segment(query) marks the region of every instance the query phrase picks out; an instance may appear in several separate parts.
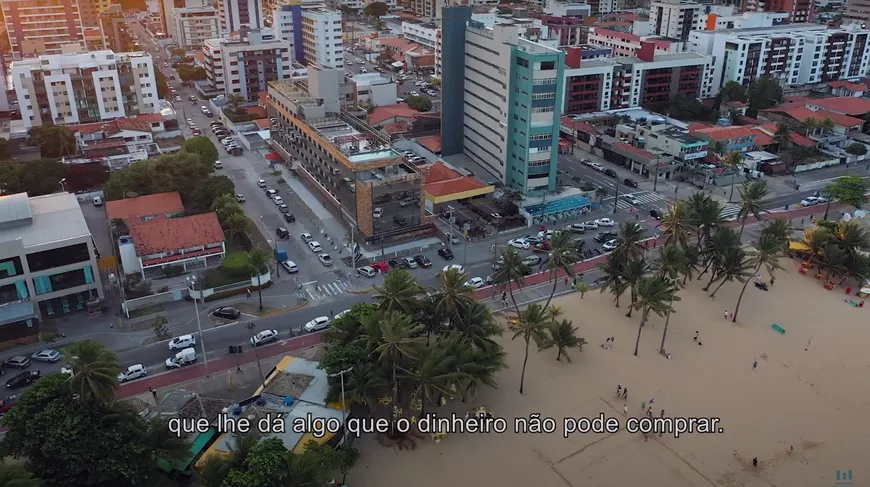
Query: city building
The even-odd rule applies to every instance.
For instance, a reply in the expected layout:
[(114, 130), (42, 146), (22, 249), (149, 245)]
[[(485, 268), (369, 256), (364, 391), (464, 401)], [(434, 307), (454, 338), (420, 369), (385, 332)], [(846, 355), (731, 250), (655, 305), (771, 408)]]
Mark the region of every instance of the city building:
[(353, 228), (359, 242), (383, 245), (391, 240), (435, 232), (434, 218), (423, 210), (421, 189), (424, 178), (416, 166), (405, 161), (400, 153), (395, 150), (386, 134), (370, 126), (364, 121), (351, 116), (341, 109), (340, 86), (344, 76), (343, 70), (309, 66), (307, 87), (288, 81), (278, 81), (268, 84), (268, 115), (278, 120), (269, 144), (282, 159), (293, 164), (296, 173), (307, 186), (342, 215), (342, 220)]
[(175, 9), (190, 8), (200, 8), (208, 6), (204, 0), (159, 0), (160, 14), (160, 19), (163, 29), (163, 34), (169, 35), (170, 27), (170, 20)]
[(781, 12), (787, 14), (786, 20), (791, 23), (801, 23), (810, 22), (813, 18), (814, 0), (745, 0), (745, 11), (766, 12)]
[(442, 89), (453, 96), (442, 100), (442, 153), (445, 157), (462, 153), (503, 182), (528, 195), (555, 191), (558, 158), (559, 120), (562, 111), (564, 74), (564, 52), (521, 37), (517, 24), (497, 24), (490, 28), (471, 19), (471, 9), (467, 7), (444, 8), (442, 50)]
[(566, 55), (564, 114), (587, 113), (617, 109), (641, 107), (649, 103), (662, 103), (671, 100), (678, 94), (684, 94), (692, 97), (707, 98), (717, 94), (711, 88), (713, 84), (713, 59), (709, 56), (688, 52), (669, 54), (656, 54), (654, 42), (644, 41), (636, 56), (583, 60), (579, 49), (569, 48)]
[(440, 28), (439, 24), (432, 22), (424, 22), (413, 20), (404, 20), (401, 24), (402, 35), (408, 40), (422, 45), (433, 50), (436, 50), (436, 41)]
[(76, 195), (63, 192), (31, 198), (25, 193), (0, 196), (0, 341), (8, 341), (37, 334), (39, 321), (60, 316), (89, 310), (89, 306), (104, 297), (100, 273), (97, 263), (98, 255)]
[(205, 56), (205, 67), (207, 75), (207, 84), (197, 84), (198, 89), (205, 94), (204, 89), (225, 94), (228, 97), (234, 94), (239, 95), (248, 100), (255, 100), (257, 92), (266, 91), (269, 81), (275, 80), (288, 79), (292, 76), (291, 43), (275, 37), (271, 29), (265, 28), (261, 30), (242, 30), (239, 34), (229, 38), (206, 40), (202, 49)]
[(657, 35), (681, 40), (685, 40), (689, 37), (689, 33), (694, 30), (699, 30), (703, 27), (700, 20), (704, 5), (684, 0), (660, 0), (651, 2), (650, 9), (650, 21), (653, 26), (653, 32)]
[(110, 50), (90, 52), (72, 52), (68, 54), (48, 55), (13, 62), (11, 66), (12, 81), (23, 122), (27, 128), (49, 124), (76, 124), (102, 121), (156, 112), (158, 105), (158, 94), (151, 54), (140, 52), (116, 53)]
[[(64, 158), (64, 162), (72, 164), (87, 163), (98, 163), (112, 170), (126, 168), (131, 164), (145, 160), (152, 156), (161, 153), (154, 142), (154, 135), (152, 131), (152, 123), (147, 120), (120, 118), (107, 122), (100, 122), (89, 124), (70, 126), (70, 130), (74, 132), (77, 146), (77, 156), (70, 158)], [(157, 113), (150, 116), (159, 117)]]
[(0, 0), (5, 30), (13, 60), (42, 55), (62, 54), (62, 46), (76, 44), (84, 47), (84, 27), (78, 0), (59, 0), (48, 2), (41, 0)]
[(180, 48), (187, 50), (192, 50), (201, 47), (207, 40), (220, 37), (220, 18), (216, 9), (210, 7), (194, 7), (176, 8), (171, 11), (168, 23), (168, 33), (175, 41)]
[(654, 123), (657, 121), (636, 121), (633, 120), (617, 124), (615, 137), (621, 140), (625, 140), (635, 147), (658, 153), (668, 154), (673, 157), (673, 162), (680, 164), (693, 164), (697, 162), (702, 162), (708, 153), (709, 142), (704, 139), (690, 134), (687, 128), (665, 123)]
[(446, 4), (445, 0), (410, 0), (411, 11), (417, 16), (421, 18), (433, 19), (437, 19), (441, 18), (441, 13)]
[(394, 105), (397, 103), (397, 84), (391, 78), (384, 76), (379, 73), (365, 73), (363, 74), (358, 74), (349, 80), (354, 86), (355, 102), (368, 104), (376, 107)]
[(776, 25), (780, 25), (787, 22), (790, 16), (789, 12), (757, 11), (753, 11), (735, 12), (735, 7), (732, 5), (705, 5), (705, 12), (701, 15), (698, 30), (720, 30), (754, 28), (769, 27)]
[(733, 151), (746, 152), (754, 150), (755, 146), (755, 139), (758, 133), (750, 127), (746, 126), (717, 126), (715, 127), (707, 127), (689, 131), (694, 136), (707, 141), (711, 144), (717, 142), (722, 142), (725, 146), (725, 154)]
[(301, 64), (316, 63), (333, 68), (344, 68), (344, 50), (341, 12), (318, 7), (295, 5), (281, 5), (274, 11), (272, 25), (276, 38), (289, 42), (291, 46), (292, 60)]
[(641, 36), (625, 32), (595, 27), (592, 27), (588, 29), (587, 40), (589, 44), (602, 46), (611, 50), (613, 56), (635, 56), (640, 48), (643, 41), (648, 41), (654, 43), (655, 54), (660, 54), (677, 53), (683, 51), (684, 43), (673, 39), (668, 40), (653, 36)]
[(587, 4), (551, 1), (543, 12), (530, 12), (529, 16), (539, 21), (543, 27), (549, 29), (548, 38), (557, 40), (558, 46), (576, 46), (582, 44), (582, 30), (585, 19), (591, 17), (591, 6)]
[(842, 19), (843, 23), (847, 23), (863, 25), (870, 23), (870, 0), (846, 0), (846, 5), (845, 14)]
[[(318, 0), (294, 0), (290, 1), (284, 0), (264, 0), (263, 2), (264, 14), (263, 12), (264, 23), (266, 27), (275, 27), (274, 20), (276, 12), (282, 8), (288, 6), (311, 7), (316, 7), (323, 8), (324, 4), (332, 6), (330, 1)], [(341, 6), (341, 2), (333, 8), (337, 9)]]
[(108, 9), (100, 14), (100, 23), (106, 39), (106, 48), (118, 52), (125, 52), (129, 50), (132, 43), (132, 38), (131, 31), (120, 5), (113, 5), (112, 8)]
[(221, 32), (225, 35), (230, 35), (244, 28), (251, 29), (259, 29), (265, 27), (264, 18), (264, 10), (262, 0), (218, 0), (217, 2), (219, 15), (221, 24)]
[(693, 32), (687, 45), (690, 50), (713, 56), (715, 60), (712, 89), (714, 94), (728, 81), (735, 81), (747, 86), (755, 80), (765, 76), (773, 77), (784, 85), (812, 84), (840, 80), (856, 80), (866, 75), (870, 62), (870, 31), (857, 25), (847, 25), (840, 28), (828, 28), (822, 25), (810, 24), (789, 25), (727, 31), (703, 31)]

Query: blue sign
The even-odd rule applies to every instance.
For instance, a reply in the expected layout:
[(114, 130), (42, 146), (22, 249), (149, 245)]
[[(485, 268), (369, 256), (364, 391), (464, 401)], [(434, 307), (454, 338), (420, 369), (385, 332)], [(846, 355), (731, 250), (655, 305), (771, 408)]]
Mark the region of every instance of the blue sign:
[(853, 487), (854, 485), (852, 471), (850, 470), (836, 470), (836, 480), (834, 485), (837, 487)]

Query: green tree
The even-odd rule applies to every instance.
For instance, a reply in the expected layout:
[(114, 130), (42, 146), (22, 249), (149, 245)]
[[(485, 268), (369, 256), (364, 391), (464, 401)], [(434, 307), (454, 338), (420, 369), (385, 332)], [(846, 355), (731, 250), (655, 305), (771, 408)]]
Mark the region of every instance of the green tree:
[(281, 487), (289, 478), (289, 459), (291, 454), (284, 445), (281, 439), (275, 438), (262, 439), (250, 450), (242, 466), (234, 468), (230, 471), (224, 480), (223, 487), (249, 487), (255, 485), (261, 487)]
[(247, 233), (250, 227), (250, 221), (247, 217), (240, 213), (236, 213), (231, 215), (221, 222), (222, 228), (227, 236), (237, 242), (239, 242)]
[(217, 198), (225, 195), (234, 198), (235, 190), (234, 184), (229, 177), (222, 175), (214, 175), (201, 180), (191, 194), (188, 199), (189, 206), (203, 212), (207, 211), (212, 208), (213, 204)]
[(568, 349), (575, 348), (582, 352), (582, 346), (587, 344), (586, 339), (575, 336), (578, 328), (573, 326), (572, 322), (564, 319), (559, 322), (552, 325), (548, 330), (549, 335), (544, 340), (539, 349), (542, 350), (555, 347), (557, 350), (557, 362), (564, 355), (569, 363), (572, 361), (568, 353)]
[[(61, 190), (60, 180), (66, 178), (70, 173), (70, 166), (54, 159), (39, 159), (25, 162), (6, 161), (0, 162), (0, 188), (3, 194), (12, 194), (26, 192), (31, 196), (38, 196), (52, 193)], [(65, 189), (73, 190), (68, 183)]]
[(547, 331), (552, 323), (552, 318), (550, 310), (536, 303), (532, 303), (518, 314), (517, 322), (511, 325), (511, 331), (514, 333), (512, 339), (522, 338), (525, 343), (524, 357), (519, 390), (520, 394), (524, 394), (524, 378), (527, 364), (530, 341), (534, 341), (539, 348), (546, 343), (547, 337)]
[(408, 314), (412, 314), (419, 304), (419, 297), (425, 293), (424, 289), (420, 286), (406, 269), (394, 269), (386, 275), (383, 286), (373, 285), (376, 294), (372, 297), (380, 302), (380, 309), (386, 312), (399, 311)]
[(179, 78), (183, 81), (194, 81), (205, 80), (207, 77), (207, 73), (205, 69), (201, 67), (197, 66), (193, 66), (186, 64), (180, 64), (178, 68)]
[(731, 173), (732, 178), (731, 185), (731, 190), (729, 196), (729, 203), (733, 201), (733, 195), (735, 187), (736, 177), (739, 172), (742, 172), (743, 164), (743, 155), (738, 151), (732, 151), (723, 159), (723, 164), (727, 170)]
[(686, 201), (679, 201), (671, 206), (667, 212), (663, 215), (658, 227), (661, 233), (665, 238), (665, 245), (672, 244), (677, 244), (682, 248), (686, 248), (690, 239), (696, 230), (694, 216), (689, 205)]
[(473, 302), (473, 289), (467, 285), (467, 275), (451, 268), (446, 272), (441, 272), (436, 275), (436, 287), (432, 295), (431, 299), (435, 306), (435, 312), (439, 317), (443, 317), (449, 320), (455, 319), (459, 313)]
[(388, 383), (381, 374), (381, 371), (372, 364), (363, 362), (355, 365), (347, 377), (345, 388), (345, 397), (349, 404), (357, 403), (365, 406), (366, 410), (370, 412), (376, 398), (380, 391), (384, 390), (388, 387)]
[[(769, 275), (773, 275), (774, 270), (781, 269), (779, 262), (779, 257), (783, 249), (783, 243), (775, 234), (762, 232), (762, 234), (756, 243), (755, 248), (750, 260), (754, 265), (753, 275), (757, 275), (762, 266), (765, 267)], [(737, 317), (743, 296), (750, 280), (748, 278), (743, 281), (744, 283), (738, 298), (732, 318), (732, 322), (736, 322)]]
[(745, 102), (747, 98), (747, 94), (745, 88), (739, 83), (735, 81), (728, 81), (723, 86), (718, 93), (717, 97), (720, 102), (726, 102), (730, 101), (735, 102)]
[(202, 467), (194, 470), (195, 480), (196, 487), (222, 487), (224, 480), (232, 467), (232, 463), (220, 456), (212, 454), (208, 455)]
[(425, 96), (409, 96), (406, 100), (407, 105), (411, 108), (420, 112), (429, 112), (432, 108), (432, 102), (430, 98)]
[[(687, 251), (688, 247), (683, 247), (676, 244), (666, 244), (661, 251), (653, 266), (656, 271), (656, 276), (665, 279), (674, 285), (675, 290), (679, 288), (679, 279), (688, 277), (691, 272), (691, 268)], [(668, 304), (669, 308), (666, 315), (661, 344), (659, 349), (660, 353), (665, 354), (665, 345), (669, 322), (672, 311), (674, 293), (671, 295), (671, 299)]]
[(383, 2), (372, 2), (365, 6), (362, 12), (366, 16), (378, 19), (383, 16), (389, 14), (389, 8), (387, 4)]
[(837, 179), (823, 189), (823, 194), (828, 200), (823, 219), (827, 219), (831, 202), (835, 200), (843, 204), (857, 208), (860, 208), (867, 203), (867, 194), (870, 183), (864, 178), (857, 176), (844, 176)]
[(623, 263), (618, 254), (611, 253), (603, 264), (599, 262), (598, 267), (604, 274), (604, 280), (600, 289), (600, 293), (609, 292), (614, 295), (614, 299), (615, 307), (619, 308), (619, 298), (628, 288), (628, 284), (624, 281)]
[(551, 301), (556, 291), (559, 279), (555, 278), (558, 271), (564, 271), (566, 275), (573, 278), (574, 274), (573, 265), (580, 260), (576, 250), (576, 246), (572, 238), (570, 233), (557, 230), (550, 241), (550, 250), (547, 258), (542, 265), (549, 273), (549, 279), (553, 281), (553, 286), (550, 294), (544, 306), (545, 308), (549, 307)]
[(33, 472), (38, 472), (47, 485), (63, 487), (101, 486), (125, 487), (145, 484), (152, 475), (156, 451), (148, 446), (148, 427), (133, 409), (122, 403), (85, 402), (74, 400), (69, 388), (69, 380), (64, 374), (42, 377), (35, 385), (20, 396), (15, 407), (4, 416), (3, 423), (8, 429), (0, 445), (0, 454), (17, 458), (26, 458)]
[(171, 92), (169, 86), (168, 81), (166, 77), (160, 69), (154, 69), (155, 77), (155, 81), (159, 99), (168, 99)]
[(787, 147), (791, 140), (791, 132), (788, 126), (781, 122), (776, 124), (776, 130), (772, 137), (774, 142), (778, 144), (777, 154), (780, 154), (783, 148)]
[(9, 148), (10, 141), (4, 138), (0, 138), (0, 161), (4, 160), (8, 160), (11, 156)]
[(70, 391), (78, 396), (82, 402), (94, 402), (109, 403), (114, 397), (114, 389), (118, 386), (117, 377), (121, 370), (117, 355), (106, 348), (104, 344), (91, 339), (76, 342), (61, 349), (67, 362), (73, 373), (68, 379)]
[(42, 487), (45, 485), (43, 481), (26, 470), (22, 465), (10, 464), (0, 465), (0, 487)]
[(245, 98), (238, 94), (233, 94), (228, 97), (226, 101), (227, 105), (231, 108), (232, 113), (238, 114), (241, 105), (247, 101)]
[(863, 144), (858, 142), (854, 142), (847, 147), (846, 150), (847, 153), (854, 156), (861, 156), (867, 154), (867, 147)]
[(671, 309), (670, 303), (674, 301), (679, 301), (680, 297), (676, 295), (676, 288), (674, 284), (663, 277), (655, 276), (645, 277), (639, 284), (637, 292), (637, 300), (630, 306), (642, 312), (642, 317), (639, 325), (634, 355), (638, 355), (640, 337), (644, 326), (648, 319), (651, 312), (663, 318)]
[(173, 154), (164, 155), (134, 164), (126, 168), (112, 172), (104, 188), (106, 199), (110, 201), (126, 197), (146, 195), (177, 191), (184, 202), (189, 201), (190, 196), (196, 188), (200, 181), (209, 176), (214, 170), (212, 166), (203, 163), (198, 155), (184, 151)]
[(263, 311), (261, 276), (269, 270), (269, 264), (272, 258), (269, 252), (259, 248), (255, 248), (246, 253), (248, 268), (252, 275), (256, 277), (257, 281), (257, 287), (259, 303), (259, 309)]
[(811, 133), (813, 133), (820, 127), (821, 123), (819, 120), (811, 116), (810, 116), (803, 120), (802, 124), (804, 125), (805, 130), (805, 136), (809, 137)]
[[(641, 254), (629, 257), (623, 261), (621, 266), (622, 278), (624, 284), (630, 292), (631, 305), (637, 300), (637, 293), (639, 285), (651, 268), (649, 264)], [(630, 318), (632, 314), (633, 309), (630, 305), (625, 316)]]
[(819, 128), (822, 129), (823, 135), (827, 135), (832, 132), (836, 125), (829, 117), (825, 117), (819, 124)]
[(617, 233), (622, 242), (621, 246), (614, 252), (619, 258), (625, 260), (641, 256), (645, 253), (646, 249), (644, 241), (646, 230), (641, 224), (636, 221), (625, 221), (620, 223)]
[(522, 256), (512, 247), (508, 247), (501, 251), (500, 264), (493, 274), (494, 291), (499, 288), (503, 292), (507, 290), (516, 311), (519, 315), (519, 309), (514, 296), (514, 283), (521, 289), (524, 285), (524, 276), (529, 273), (529, 268), (523, 261)]
[(760, 215), (765, 212), (763, 205), (765, 199), (769, 193), (766, 182), (761, 180), (756, 180), (742, 185), (739, 191), (741, 202), (737, 217), (741, 224), (739, 236), (742, 240), (743, 231), (747, 220), (750, 216), (754, 216), (758, 220), (760, 220)]
[(29, 131), (30, 143), (40, 147), (41, 158), (57, 159), (78, 153), (75, 136), (68, 127), (59, 125), (46, 125), (32, 128)]
[(412, 386), (412, 398), (421, 400), (421, 417), (425, 412), (425, 404), (429, 404), (437, 406), (441, 397), (452, 396), (450, 386), (456, 382), (458, 376), (456, 358), (445, 347), (429, 347), (424, 349), (418, 361), (416, 361), (413, 367), (405, 368), (400, 367), (401, 374), (400, 379), (408, 381)]
[(773, 107), (780, 103), (782, 99), (782, 90), (777, 81), (772, 78), (766, 76), (756, 80), (751, 83), (747, 92), (747, 99), (749, 107), (748, 114), (754, 117), (762, 110)]
[(715, 297), (716, 292), (727, 282), (732, 282), (735, 280), (742, 283), (749, 279), (752, 275), (752, 269), (753, 263), (743, 248), (735, 245), (725, 249), (717, 263), (717, 268), (714, 274), (714, 282), (720, 282), (710, 295), (711, 297)]
[(217, 149), (211, 140), (205, 136), (197, 136), (187, 139), (184, 143), (182, 150), (197, 155), (204, 164), (211, 166), (218, 160), (219, 156)]

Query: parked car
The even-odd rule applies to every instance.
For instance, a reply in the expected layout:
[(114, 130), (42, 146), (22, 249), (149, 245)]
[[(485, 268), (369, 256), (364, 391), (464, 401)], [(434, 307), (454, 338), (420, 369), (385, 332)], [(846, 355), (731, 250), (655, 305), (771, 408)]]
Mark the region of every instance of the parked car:
[(185, 348), (166, 360), (164, 365), (169, 369), (178, 368), (195, 363), (197, 356), (194, 348)]
[(291, 223), (295, 222), (296, 220), (295, 216), (291, 213), (287, 212), (284, 213), (284, 218), (286, 222)]
[(346, 309), (336, 314), (335, 315), (333, 319), (333, 321), (341, 318), (349, 313), (350, 313), (351, 309)]
[(602, 172), (606, 171), (605, 170), (605, 168), (601, 165), (593, 162), (589, 164), (589, 166), (597, 171)]
[(289, 231), (289, 230), (284, 227), (280, 227), (276, 229), (276, 233), (279, 238), (284, 239), (288, 239), (291, 235)]
[(313, 236), (309, 233), (305, 232), (299, 235), (302, 241), (306, 243), (310, 242), (314, 240)]
[(630, 187), (636, 188), (638, 187), (638, 183), (632, 179), (628, 178), (623, 179), (623, 184)]
[(195, 346), (196, 340), (193, 335), (188, 334), (177, 337), (169, 341), (168, 345), (169, 351), (179, 350)]
[(810, 196), (800, 202), (801, 206), (814, 206), (823, 203), (827, 203), (827, 199), (822, 197)]
[(6, 413), (13, 408), (16, 402), (15, 397), (11, 396), (6, 399), (0, 401), (0, 417)]
[(528, 236), (528, 235), (524, 237), (521, 237), (526, 241), (532, 245), (535, 245), (545, 240), (544, 238), (537, 236)]
[(600, 243), (602, 243), (610, 240), (618, 236), (616, 235), (618, 234), (611, 232), (602, 232), (600, 233), (594, 237), (594, 241)]
[(35, 353), (31, 357), (33, 361), (42, 362), (47, 362), (52, 363), (56, 362), (61, 358), (61, 354), (57, 351), (51, 348), (47, 348), (39, 351)]
[(432, 266), (431, 262), (426, 256), (422, 255), (413, 256), (415, 261), (420, 267), (424, 268), (428, 268)]
[(99, 207), (102, 206), (103, 202), (102, 198), (99, 196), (94, 196), (92, 202), (93, 200), (93, 204), (95, 207)]
[(242, 313), (237, 309), (228, 306), (226, 307), (220, 307), (212, 312), (212, 316), (219, 318), (226, 319), (238, 319)]
[(120, 373), (117, 378), (118, 382), (122, 383), (144, 377), (147, 375), (147, 370), (145, 366), (141, 364), (136, 364), (130, 366), (125, 370)]
[(327, 316), (320, 316), (308, 322), (304, 326), (304, 330), (309, 333), (320, 330), (325, 329), (329, 326), (330, 320)]
[(586, 227), (581, 223), (575, 223), (570, 225), (565, 229), (567, 230), (576, 233), (585, 233), (586, 229)]
[(512, 247), (519, 249), (526, 250), (530, 248), (531, 244), (521, 237), (516, 239), (508, 240), (507, 244)]
[(285, 214), (289, 213), (290, 210), (288, 205), (286, 204), (282, 204), (278, 205), (278, 207), (279, 211), (283, 214)]
[(381, 261), (376, 261), (378, 262), (373, 262), (370, 264), (370, 268), (371, 267), (378, 272), (383, 273), (387, 273), (391, 270), (390, 269), (389, 265), (385, 262)]
[(539, 265), (542, 261), (543, 260), (540, 256), (536, 255), (530, 255), (522, 260), (522, 263), (528, 266), (535, 266)]
[(258, 333), (249, 339), (251, 344), (256, 347), (277, 340), (278, 336), (277, 330), (265, 330)]
[(403, 257), (402, 261), (406, 267), (406, 268), (413, 269), (418, 267), (418, 265), (415, 259), (411, 257)]
[(452, 264), (454, 265), (449, 265), (445, 266), (442, 270), (442, 272), (447, 272), (450, 270), (455, 270), (461, 274), (465, 272), (463, 266), (456, 264)]
[(23, 387), (29, 385), (33, 383), (41, 377), (41, 372), (38, 370), (28, 371), (22, 372), (13, 377), (6, 382), (6, 387), (11, 389)]
[(398, 215), (393, 216), (393, 222), (398, 225), (398, 226), (403, 227), (407, 225), (407, 223), (406, 219)]
[(617, 173), (612, 169), (605, 169), (603, 172), (606, 176), (613, 177), (615, 178), (618, 177)]
[(24, 356), (14, 356), (6, 360), (5, 366), (9, 368), (14, 368), (23, 369), (28, 368), (31, 364), (31, 358)]
[(588, 230), (595, 230), (598, 228), (598, 224), (594, 221), (587, 221), (582, 223), (583, 226)]
[(284, 204), (283, 198), (280, 196), (274, 196), (272, 199), (276, 206), (280, 206), (280, 205)]
[(405, 268), (403, 262), (398, 259), (393, 258), (395, 259), (390, 259), (386, 262), (392, 269), (401, 268)]
[(473, 289), (478, 289), (484, 286), (485, 282), (483, 278), (479, 277), (473, 277), (466, 282), (465, 285), (472, 288)]
[(287, 273), (294, 273), (298, 272), (298, 267), (296, 263), (290, 260), (286, 260), (281, 263), (282, 267), (284, 268)]
[(357, 274), (364, 277), (372, 278), (376, 276), (377, 272), (375, 269), (369, 266), (364, 266), (357, 269)]
[(455, 257), (451, 249), (445, 248), (440, 248), (437, 252), (439, 256), (446, 260), (451, 260)]
[(654, 209), (649, 211), (649, 216), (652, 218), (656, 220), (661, 220), (662, 216), (660, 212)]
[(311, 241), (309, 243), (308, 241), (308, 246), (311, 251), (318, 254), (322, 252), (322, 248), (318, 241)]
[(618, 239), (613, 239), (604, 243), (603, 248), (608, 251), (612, 251), (617, 249), (622, 243), (622, 241)]
[(383, 213), (383, 209), (379, 207), (375, 207), (373, 211), (373, 218), (378, 219), (382, 217)]
[(318, 255), (318, 257), (319, 261), (325, 266), (329, 266), (333, 265), (333, 261), (329, 255), (325, 253), (322, 253)]
[(595, 221), (595, 223), (599, 226), (608, 227), (612, 227), (616, 226), (616, 222), (613, 220), (609, 218), (601, 218)]
[(237, 202), (242, 203), (246, 201), (245, 196), (242, 194), (235, 194), (235, 198)]
[(271, 189), (267, 189), (265, 192), (266, 194), (270, 199), (273, 198), (278, 194), (277, 190)]

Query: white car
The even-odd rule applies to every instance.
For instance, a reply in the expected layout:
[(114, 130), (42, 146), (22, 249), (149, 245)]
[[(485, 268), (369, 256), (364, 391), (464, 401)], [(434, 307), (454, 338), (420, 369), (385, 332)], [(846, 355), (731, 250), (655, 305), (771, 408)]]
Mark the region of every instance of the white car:
[(598, 223), (595, 221), (587, 221), (582, 223), (583, 227), (588, 230), (596, 230), (598, 227)]
[(616, 226), (616, 222), (613, 220), (609, 218), (602, 218), (594, 221), (599, 226), (608, 227), (612, 227)]
[(275, 196), (274, 195), (273, 200), (276, 206), (278, 206), (284, 204), (283, 198), (280, 196)]
[(314, 252), (320, 254), (318, 253), (322, 252), (322, 248), (318, 241), (309, 241), (308, 244), (309, 249)]
[(136, 364), (130, 366), (125, 370), (120, 373), (117, 378), (120, 383), (122, 383), (144, 377), (147, 375), (147, 370), (144, 365), (140, 364)]
[(641, 204), (640, 200), (638, 200), (635, 196), (631, 195), (624, 195), (624, 199), (630, 203), (632, 205), (637, 206)]
[(441, 271), (445, 273), (452, 269), (456, 270), (460, 274), (464, 273), (464, 269), (461, 265), (455, 264), (451, 265), (446, 265)]
[(526, 265), (527, 266), (536, 266), (540, 264), (542, 260), (541, 256), (535, 255), (531, 255), (523, 259), (522, 263)]
[(538, 242), (532, 242), (527, 239), (529, 238), (526, 238), (527, 242), (528, 240), (530, 244), (539, 243), (542, 241), (546, 240), (548, 241), (552, 239), (554, 235), (554, 231), (552, 230), (548, 230), (544, 231), (540, 231), (537, 236), (539, 240)]
[(338, 313), (334, 316), (333, 320), (336, 320), (341, 318), (349, 313), (350, 313), (351, 310), (349, 308)]
[(804, 199), (800, 202), (801, 206), (812, 206), (823, 203), (825, 203), (828, 201), (824, 198), (820, 197), (811, 196)]
[(250, 342), (254, 347), (277, 340), (278, 336), (277, 330), (265, 330), (258, 333), (250, 339)]
[(477, 277), (473, 277), (466, 282), (465, 285), (472, 288), (473, 289), (478, 289), (484, 286), (485, 282), (483, 278)]
[(320, 330), (325, 329), (329, 326), (330, 320), (327, 316), (321, 316), (316, 318), (315, 318), (304, 325), (304, 331), (308, 332), (312, 332)]
[(277, 190), (271, 189), (267, 189), (266, 192), (265, 192), (268, 197), (273, 198), (277, 195)]
[(616, 249), (620, 247), (622, 243), (620, 240), (616, 239), (611, 239), (604, 243), (603, 248), (608, 251), (616, 250)]
[(35, 353), (31, 357), (33, 361), (42, 362), (48, 362), (52, 363), (56, 362), (61, 358), (61, 354), (57, 351), (53, 349), (48, 348), (39, 351)]
[(235, 198), (237, 202), (241, 203), (246, 201), (244, 195), (240, 194), (235, 194)]
[(375, 207), (373, 211), (373, 218), (378, 219), (379, 219), (382, 217), (383, 213), (383, 209), (379, 207)]
[(170, 340), (168, 344), (169, 350), (179, 350), (195, 346), (196, 340), (193, 335), (188, 334), (177, 337)]
[(322, 253), (318, 255), (318, 257), (319, 261), (325, 266), (329, 266), (333, 265), (333, 261), (329, 255), (325, 253)]
[(603, 172), (605, 171), (605, 168), (601, 165), (597, 163), (593, 162), (592, 162), (588, 164), (589, 166), (590, 167), (596, 170), (596, 171)]
[(509, 240), (507, 244), (512, 247), (519, 249), (526, 250), (530, 248), (532, 244), (522, 238), (515, 239)]
[(307, 233), (302, 233), (300, 236), (303, 242), (307, 243), (313, 241), (313, 237), (311, 234), (306, 232)]
[(298, 267), (296, 263), (295, 265), (295, 262), (288, 260), (281, 262), (282, 267), (284, 268), (287, 273), (294, 273), (298, 272)]
[(262, 179), (261, 179), (257, 181), (257, 186), (261, 188), (265, 188), (267, 185), (266, 181)]

